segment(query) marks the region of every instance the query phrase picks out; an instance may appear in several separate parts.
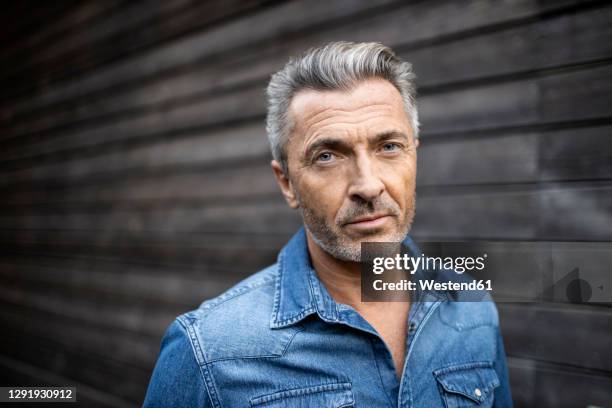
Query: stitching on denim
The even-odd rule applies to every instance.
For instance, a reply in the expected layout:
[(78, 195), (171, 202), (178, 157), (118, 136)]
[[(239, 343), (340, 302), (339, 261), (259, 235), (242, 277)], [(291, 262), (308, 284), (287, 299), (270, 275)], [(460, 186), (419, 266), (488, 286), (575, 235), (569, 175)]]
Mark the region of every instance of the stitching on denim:
[(280, 324), (279, 319), (279, 315), (281, 291), (281, 276), (284, 269), (284, 251), (281, 251), (278, 258), (278, 265), (275, 282), (275, 286), (274, 301), (272, 317), (274, 322)]
[[(432, 373), (438, 383), (446, 393), (461, 395), (472, 400), (476, 400), (482, 402), (494, 389), (500, 385), (500, 382), (493, 368), (494, 364), (490, 361), (477, 361), (473, 362), (452, 365), (448, 365), (442, 368), (433, 371)], [(474, 370), (475, 369), (479, 369), (492, 370), (494, 376), (492, 381), (488, 382), (481, 387), (485, 394), (480, 397), (476, 397), (459, 389), (447, 388), (446, 384), (441, 380), (444, 375), (464, 371)]]
[(308, 278), (309, 288), (311, 295), (315, 300), (315, 307), (317, 312), (323, 319), (327, 319), (336, 323), (338, 316), (334, 317), (328, 315), (325, 309), (321, 310), (320, 305), (322, 302), (321, 293), (321, 289), (315, 290), (314, 285), (322, 285), (317, 279), (313, 270), (308, 272)]
[(284, 356), (289, 346), (292, 342), (296, 334), (304, 330), (304, 327), (299, 326), (301, 327), (291, 328), (295, 331), (291, 335), (287, 343), (280, 354), (273, 354), (251, 355), (242, 356), (226, 357), (221, 357), (204, 361), (204, 364), (211, 365), (216, 362), (236, 360), (245, 359), (258, 359), (256, 358), (266, 359), (279, 358)]
[(281, 356), (284, 356), (286, 353), (289, 347), (292, 343), (297, 334), (305, 329), (305, 327), (303, 326), (298, 326), (295, 331), (290, 338), (285, 347), (281, 353)]
[[(431, 306), (419, 324), (417, 329), (413, 336), (405, 358), (405, 366), (407, 366), (409, 359), (411, 354), (414, 349), (414, 345), (416, 342), (426, 323), (430, 317), (435, 311), (444, 301), (436, 300)], [(409, 406), (413, 406), (413, 394), (411, 385), (411, 381), (407, 381)], [(398, 396), (401, 401), (402, 395), (406, 393), (403, 381), (400, 385), (399, 394)], [(420, 306), (422, 308), (425, 303), (421, 303)]]
[(265, 275), (259, 280), (247, 285), (237, 287), (222, 294), (201, 305), (200, 307), (189, 314), (198, 315), (201, 317), (205, 317), (212, 311), (224, 303), (237, 297), (247, 293), (253, 290), (269, 284), (273, 277), (272, 272), (271, 275)]
[(208, 365), (200, 365), (200, 369), (205, 379), (206, 387), (210, 397), (211, 397), (211, 401), (215, 407), (220, 408), (222, 407), (214, 381), (212, 374), (209, 370)]
[[(500, 384), (500, 382), (493, 368), (493, 363), (488, 361), (481, 361), (469, 363), (459, 364), (454, 366), (452, 365), (433, 371), (433, 374), (440, 387), (444, 390), (445, 394), (451, 394), (460, 395), (469, 399), (477, 401), (480, 403), (488, 398), (489, 394), (493, 392)], [(493, 380), (494, 381), (488, 382), (479, 387), (484, 391), (482, 396), (475, 396), (461, 389), (449, 388), (441, 378), (446, 374), (475, 369), (485, 369), (492, 370), (494, 375)]]
[(493, 368), (493, 362), (484, 360), (482, 361), (478, 361), (456, 364), (451, 364), (440, 368), (433, 371), (433, 374), (437, 376), (438, 375), (445, 374), (457, 371), (467, 370), (475, 368)]
[[(251, 406), (257, 406), (264, 405), (268, 403), (283, 399), (332, 391), (352, 391), (352, 384), (349, 382), (343, 382), (341, 383), (331, 383), (308, 387), (285, 390), (252, 398), (250, 401)], [(351, 401), (354, 398), (351, 392)], [(346, 402), (345, 405), (350, 402)]]
[[(312, 304), (302, 308), (298, 313), (287, 316), (280, 316), (280, 308), (282, 285), (281, 286), (282, 271), (284, 270), (285, 260), (285, 254), (282, 250), (278, 259), (278, 267), (276, 277), (274, 301), (271, 326), (273, 328), (279, 328), (296, 322), (308, 315), (319, 310), (317, 307), (313, 308)], [(312, 290), (310, 287), (310, 279), (308, 279), (309, 285), (309, 292), (312, 298), (313, 296)]]
[(205, 358), (194, 330), (193, 329), (191, 322), (185, 322), (183, 316), (178, 316), (177, 320), (183, 327), (187, 333), (194, 352), (194, 356), (199, 365), (205, 362)]
[(298, 313), (298, 314), (287, 317), (278, 321), (277, 320), (277, 325), (283, 326), (285, 325), (294, 323), (300, 320), (307, 315), (317, 311), (313, 308), (314, 307), (309, 306)]
[(269, 354), (264, 355), (249, 355), (245, 356), (225, 357), (216, 358), (205, 362), (205, 365), (210, 365), (211, 367), (215, 363), (227, 361), (239, 360), (244, 359), (270, 359), (279, 358), (283, 355)]
[(214, 406), (220, 408), (221, 404), (219, 400), (217, 391), (212, 377), (212, 373), (209, 372), (208, 367), (204, 364), (201, 363), (206, 361), (198, 339), (191, 323), (189, 322), (185, 322), (182, 316), (178, 316), (177, 320), (186, 331), (192, 347), (192, 352), (193, 352), (205, 385), (207, 393)]
[(374, 355), (373, 357), (378, 373), (379, 378), (384, 390), (384, 394), (385, 394), (392, 408), (394, 405), (392, 400), (388, 394), (380, 371), (380, 367), (376, 358), (376, 353), (374, 349), (374, 339), (370, 337), (370, 344)]

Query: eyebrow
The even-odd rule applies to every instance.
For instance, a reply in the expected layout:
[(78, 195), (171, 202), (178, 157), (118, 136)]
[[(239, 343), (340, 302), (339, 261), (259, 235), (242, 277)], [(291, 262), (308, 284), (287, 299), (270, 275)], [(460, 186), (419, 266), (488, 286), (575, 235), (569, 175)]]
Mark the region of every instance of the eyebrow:
[(350, 149), (350, 145), (344, 140), (339, 138), (329, 137), (324, 137), (318, 139), (311, 144), (307, 149), (304, 156), (306, 160), (309, 158), (314, 151), (322, 147), (327, 148), (333, 150), (341, 151), (345, 151)]
[(404, 133), (400, 131), (394, 130), (388, 130), (390, 131), (385, 131), (378, 134), (370, 141), (370, 144), (374, 145), (386, 140), (394, 139), (395, 138), (399, 138), (404, 139), (407, 143), (409, 140), (408, 136)]
[[(327, 137), (322, 137), (313, 142), (306, 150), (304, 157), (306, 160), (312, 153), (314, 151), (322, 147), (333, 150), (342, 151), (350, 150), (351, 146), (343, 138)], [(375, 145), (387, 140), (398, 138), (408, 141), (409, 139), (407, 135), (400, 131), (394, 130), (390, 130), (379, 133), (372, 138), (369, 142), (370, 145)]]

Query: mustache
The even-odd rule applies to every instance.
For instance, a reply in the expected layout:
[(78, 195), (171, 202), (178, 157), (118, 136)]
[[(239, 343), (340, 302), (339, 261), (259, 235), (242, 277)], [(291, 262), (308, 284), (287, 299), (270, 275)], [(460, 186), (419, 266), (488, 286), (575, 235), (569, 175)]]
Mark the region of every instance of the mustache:
[(345, 225), (360, 217), (369, 216), (375, 214), (383, 214), (396, 217), (400, 215), (400, 209), (398, 205), (391, 200), (387, 200), (380, 198), (373, 201), (363, 202), (362, 203), (352, 202), (349, 206), (341, 208), (341, 209), (337, 217), (337, 225)]

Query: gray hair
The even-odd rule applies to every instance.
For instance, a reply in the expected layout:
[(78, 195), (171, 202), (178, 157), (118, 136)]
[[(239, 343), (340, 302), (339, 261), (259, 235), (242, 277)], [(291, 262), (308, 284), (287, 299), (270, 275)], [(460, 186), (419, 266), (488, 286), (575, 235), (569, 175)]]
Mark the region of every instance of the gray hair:
[(327, 90), (349, 90), (359, 82), (371, 78), (379, 78), (386, 79), (398, 89), (404, 102), (405, 111), (410, 120), (414, 137), (418, 137), (419, 125), (415, 96), (414, 75), (411, 63), (400, 60), (390, 48), (376, 42), (358, 43), (340, 41), (332, 42), (320, 47), (312, 48), (297, 57), (293, 58), (279, 71), (273, 74), (267, 88), (268, 108), (266, 122), (266, 128), (273, 158), (281, 164), (284, 172), (288, 175), (288, 167), (285, 148), (292, 130), (288, 112), (292, 97), (302, 89)]

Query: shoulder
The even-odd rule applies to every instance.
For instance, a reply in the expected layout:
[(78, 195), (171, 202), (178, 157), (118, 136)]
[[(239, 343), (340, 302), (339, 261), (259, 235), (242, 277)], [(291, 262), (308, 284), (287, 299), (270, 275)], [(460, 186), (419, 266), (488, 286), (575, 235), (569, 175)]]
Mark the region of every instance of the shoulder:
[[(472, 287), (468, 285), (468, 289), (462, 290), (449, 290), (445, 292), (446, 301), (442, 302), (439, 312), (442, 321), (446, 324), (458, 330), (465, 330), (482, 326), (491, 326), (495, 327), (499, 326), (499, 320), (497, 308), (489, 292), (476, 286)], [(435, 278), (438, 282), (451, 282), (454, 284), (471, 284), (479, 282), (467, 273), (458, 273), (451, 269), (444, 269), (437, 271)]]
[(274, 264), (238, 283), (218, 296), (202, 303), (198, 308), (177, 317), (186, 330), (192, 345), (193, 350), (199, 363), (204, 364), (222, 360), (263, 356), (264, 355), (281, 355), (291, 335), (287, 330), (271, 330), (270, 323), (273, 309), (275, 288), (278, 265)]
[(443, 302), (439, 309), (440, 320), (447, 325), (459, 331), (467, 330), (483, 326), (488, 326), (497, 328), (499, 325), (499, 317), (495, 303), (489, 298), (485, 300), (471, 301), (461, 301), (451, 300)]
[(278, 264), (273, 264), (239, 282), (216, 297), (206, 300), (196, 309), (183, 315), (191, 319), (205, 320), (221, 313), (233, 313), (240, 312), (243, 307), (252, 305), (260, 304), (267, 299), (272, 300), (276, 278), (278, 270)]

